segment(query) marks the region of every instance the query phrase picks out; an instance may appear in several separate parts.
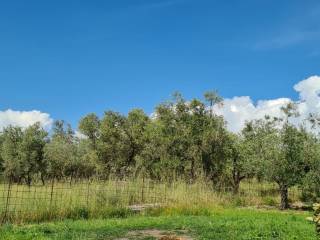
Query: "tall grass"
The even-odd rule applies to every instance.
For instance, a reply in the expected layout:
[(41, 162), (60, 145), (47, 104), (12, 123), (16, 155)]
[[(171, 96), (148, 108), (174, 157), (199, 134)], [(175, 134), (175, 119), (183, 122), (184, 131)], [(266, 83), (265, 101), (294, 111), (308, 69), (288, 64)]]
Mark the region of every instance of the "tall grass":
[[(231, 189), (227, 187), (217, 190), (213, 188), (211, 184), (201, 181), (192, 184), (188, 184), (184, 182), (174, 182), (169, 184), (152, 182), (148, 180), (122, 181), (102, 181), (92, 180), (90, 181), (79, 181), (70, 183), (64, 182), (57, 182), (49, 183), (45, 185), (37, 184), (31, 186), (15, 184), (10, 185), (5, 183), (0, 184), (0, 220), (14, 222), (39, 221), (68, 218), (84, 218), (116, 216), (119, 217), (134, 213), (134, 211), (145, 206), (171, 207), (179, 207), (182, 209), (203, 208), (241, 206), (257, 206), (266, 205), (277, 206), (279, 203), (279, 196), (277, 188), (274, 184), (268, 183), (259, 183), (255, 181), (241, 183), (239, 194), (234, 195)], [(290, 194), (291, 201), (297, 201), (300, 197), (300, 193), (298, 189), (291, 189)], [(134, 204), (136, 208), (130, 208)]]

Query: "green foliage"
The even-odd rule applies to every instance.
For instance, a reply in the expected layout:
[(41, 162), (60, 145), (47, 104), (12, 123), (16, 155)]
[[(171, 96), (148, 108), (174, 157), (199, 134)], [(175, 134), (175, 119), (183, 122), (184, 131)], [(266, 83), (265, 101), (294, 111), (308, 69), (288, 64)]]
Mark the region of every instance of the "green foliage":
[(72, 167), (76, 160), (76, 149), (74, 144), (66, 141), (63, 137), (55, 137), (45, 146), (44, 151), (44, 156), (46, 160), (48, 166), (47, 173), (50, 178), (55, 178), (60, 179), (67, 175), (70, 175)]
[(42, 129), (39, 124), (35, 124), (23, 130), (18, 127), (9, 127), (4, 129), (2, 137), (1, 158), (3, 162), (4, 172), (5, 176), (12, 181), (20, 182), (23, 180), (29, 185), (30, 185), (34, 176), (40, 174), (43, 179), (46, 169), (46, 164), (43, 158), (43, 150), (45, 145), (47, 141), (47, 132)]
[(4, 169), (4, 161), (2, 157), (2, 154), (1, 154), (3, 150), (2, 151), (4, 139), (4, 135), (0, 133), (0, 178), (2, 177)]
[(19, 148), (20, 144), (22, 141), (22, 137), (23, 133), (21, 128), (9, 126), (10, 127), (5, 128), (3, 132), (3, 139), (1, 151), (1, 156), (3, 160), (4, 174), (7, 178), (11, 180), (20, 181), (21, 183), (23, 176), (23, 171), (20, 159), (19, 158)]
[(276, 201), (273, 197), (267, 196), (263, 198), (263, 201), (265, 205), (270, 206), (277, 206), (278, 203)]
[(34, 176), (40, 174), (43, 181), (46, 173), (46, 169), (47, 165), (43, 157), (43, 153), (44, 147), (47, 141), (46, 136), (47, 138), (47, 132), (41, 128), (39, 123), (31, 126), (27, 128), (24, 132), (20, 143), (18, 147), (19, 151), (19, 156), (18, 156), (21, 166), (22, 171), (21, 173), (23, 177), (26, 181), (28, 185), (30, 185)]
[(282, 119), (271, 119), (267, 117), (263, 120), (258, 120), (247, 124), (244, 132), (248, 141), (251, 141), (251, 154), (255, 160), (252, 162), (257, 162), (256, 168), (261, 168), (258, 172), (260, 176), (268, 180), (276, 182), (279, 186), (281, 197), (281, 209), (289, 208), (288, 189), (301, 183), (306, 175), (305, 167), (307, 166), (307, 163), (305, 155), (305, 147), (307, 142), (308, 136), (304, 128), (296, 126), (290, 123), (290, 117), (297, 116), (294, 105), (288, 104), (286, 107), (282, 108), (285, 117)]
[(305, 145), (304, 158), (306, 159), (306, 163), (307, 165), (305, 169), (306, 173), (306, 175), (301, 184), (301, 187), (304, 199), (307, 200), (315, 202), (319, 202), (320, 200), (320, 148), (320, 144), (319, 139), (313, 136), (309, 136)]
[[(198, 99), (185, 100), (179, 92), (175, 93), (172, 100), (159, 104), (150, 118), (140, 109), (134, 109), (125, 115), (112, 111), (106, 111), (101, 119), (94, 113), (88, 114), (81, 119), (78, 127), (81, 134), (76, 135), (71, 126), (63, 121), (56, 121), (49, 135), (38, 123), (27, 128), (7, 127), (0, 134), (0, 173), (5, 178), (17, 183), (25, 182), (30, 185), (34, 181), (42, 180), (42, 182), (67, 179), (71, 182), (75, 179), (91, 178), (128, 180), (137, 178), (171, 182), (182, 181), (192, 184), (201, 179), (206, 181), (210, 187), (222, 190), (228, 188), (234, 194), (242, 194), (239, 190), (242, 180), (247, 179), (267, 180), (278, 184), (282, 199), (281, 208), (288, 208), (288, 192), (289, 188), (298, 186), (302, 189), (304, 200), (315, 201), (320, 198), (320, 148), (319, 137), (307, 131), (307, 126), (292, 124), (298, 115), (296, 104), (290, 103), (281, 109), (284, 117), (273, 119), (267, 116), (247, 123), (244, 129), (239, 134), (228, 132), (224, 119), (213, 110), (223, 104), (223, 100), (214, 90), (204, 94), (205, 102)], [(318, 127), (316, 115), (311, 115), (309, 120), (313, 128)]]
[(99, 135), (100, 121), (98, 117), (93, 113), (91, 113), (81, 119), (79, 123), (79, 127), (78, 127), (82, 134), (83, 134), (86, 136), (87, 136), (91, 143), (92, 148), (95, 150), (97, 146), (96, 146)]
[(98, 149), (100, 157), (100, 160), (103, 165), (104, 171), (104, 175), (106, 178), (113, 174), (119, 178), (123, 178), (134, 170), (132, 164), (133, 163), (129, 164), (129, 158), (130, 147), (128, 143), (128, 137), (125, 131), (126, 122), (126, 118), (120, 114), (112, 111), (107, 111), (101, 121), (101, 135), (98, 144)]

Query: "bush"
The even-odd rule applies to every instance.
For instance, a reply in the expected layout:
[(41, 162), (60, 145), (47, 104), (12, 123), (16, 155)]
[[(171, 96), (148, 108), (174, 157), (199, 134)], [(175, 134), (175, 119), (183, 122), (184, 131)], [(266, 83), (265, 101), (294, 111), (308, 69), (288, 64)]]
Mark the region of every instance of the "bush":
[(301, 200), (307, 202), (319, 202), (320, 200), (320, 187), (319, 183), (320, 179), (318, 175), (314, 174), (313, 172), (309, 172), (302, 183), (301, 186), (302, 193)]
[(237, 196), (233, 198), (232, 201), (232, 205), (235, 207), (239, 207), (246, 206), (247, 204), (246, 199), (244, 198), (242, 198), (238, 196)]
[(279, 203), (278, 203), (274, 197), (270, 196), (265, 196), (267, 197), (263, 197), (262, 200), (264, 205), (275, 207), (278, 206)]
[(134, 215), (135, 213), (131, 210), (127, 208), (121, 207), (117, 207), (119, 208), (107, 208), (103, 210), (103, 218), (126, 218)]
[(66, 214), (66, 217), (72, 219), (88, 219), (90, 215), (89, 210), (87, 208), (83, 207), (75, 207), (74, 209), (70, 209)]

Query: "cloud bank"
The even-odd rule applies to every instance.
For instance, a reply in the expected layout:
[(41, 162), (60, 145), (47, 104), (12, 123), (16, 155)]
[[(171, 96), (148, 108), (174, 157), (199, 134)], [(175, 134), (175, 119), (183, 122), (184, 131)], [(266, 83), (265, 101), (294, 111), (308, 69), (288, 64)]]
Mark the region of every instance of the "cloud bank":
[(214, 110), (218, 115), (222, 115), (227, 122), (227, 126), (229, 130), (235, 132), (239, 132), (243, 128), (246, 121), (262, 118), (266, 115), (274, 117), (282, 117), (283, 115), (280, 110), (281, 107), (284, 106), (291, 101), (297, 104), (300, 115), (299, 120), (300, 122), (307, 118), (310, 113), (320, 112), (320, 76), (313, 76), (301, 81), (294, 86), (293, 89), (299, 93), (299, 100), (295, 101), (289, 98), (282, 98), (267, 100), (261, 100), (256, 103), (254, 103), (250, 97), (246, 96), (234, 97), (230, 99), (225, 99), (223, 107), (214, 106)]
[(14, 126), (27, 127), (37, 122), (38, 122), (42, 125), (41, 126), (47, 129), (52, 125), (53, 120), (50, 116), (49, 114), (40, 112), (40, 111), (35, 110), (31, 111), (16, 111), (9, 109), (4, 111), (0, 111), (0, 130), (10, 125)]

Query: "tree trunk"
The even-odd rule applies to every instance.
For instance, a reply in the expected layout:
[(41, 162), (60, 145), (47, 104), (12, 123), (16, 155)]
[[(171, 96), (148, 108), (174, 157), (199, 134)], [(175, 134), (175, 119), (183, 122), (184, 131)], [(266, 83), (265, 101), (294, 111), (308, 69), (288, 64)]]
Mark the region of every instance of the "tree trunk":
[(30, 174), (28, 172), (27, 176), (27, 180), (26, 178), (27, 184), (30, 188), (31, 184), (31, 180), (32, 182)]
[(195, 164), (194, 160), (191, 160), (191, 164), (190, 175), (190, 184), (193, 184), (195, 179)]
[(244, 176), (242, 176), (240, 171), (239, 169), (238, 162), (238, 158), (235, 157), (233, 160), (233, 168), (232, 172), (233, 182), (233, 194), (235, 194), (235, 195), (239, 193), (240, 185), (241, 181), (246, 177)]
[(45, 180), (43, 174), (40, 175), (40, 176), (42, 183), (43, 187), (45, 184)]
[(236, 179), (238, 180), (234, 182), (233, 187), (233, 194), (236, 195), (239, 193), (240, 183), (239, 179)]
[(282, 210), (287, 209), (289, 208), (288, 193), (288, 187), (285, 185), (280, 185), (279, 189), (280, 191), (281, 198), (280, 209)]
[(70, 186), (72, 186), (73, 174), (74, 173), (71, 173), (70, 178), (70, 184), (69, 182)]

